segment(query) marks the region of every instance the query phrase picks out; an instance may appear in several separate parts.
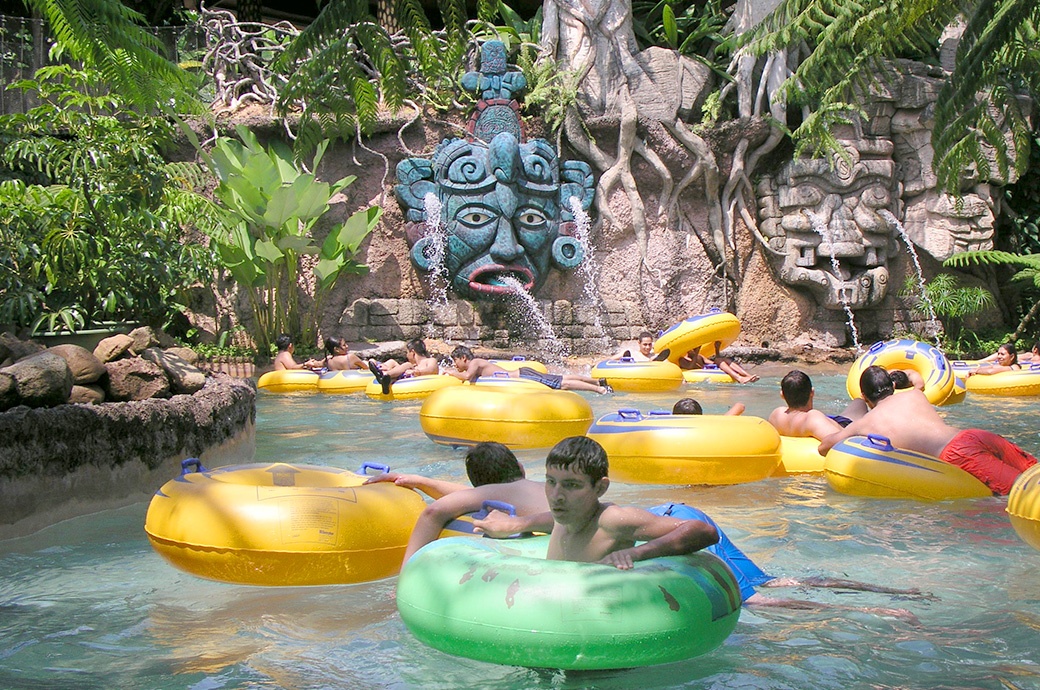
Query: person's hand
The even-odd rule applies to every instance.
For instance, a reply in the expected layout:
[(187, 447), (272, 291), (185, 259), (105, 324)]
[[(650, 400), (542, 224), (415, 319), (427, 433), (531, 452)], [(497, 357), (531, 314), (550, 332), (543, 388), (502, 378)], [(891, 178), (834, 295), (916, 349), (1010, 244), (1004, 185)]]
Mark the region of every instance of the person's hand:
[(622, 549), (609, 554), (599, 561), (600, 564), (610, 565), (622, 570), (632, 569), (634, 564), (633, 553), (633, 549)]
[(396, 483), (400, 476), (398, 473), (392, 472), (387, 472), (368, 478), (364, 483), (364, 485), (385, 482), (392, 482)]
[(489, 537), (494, 538), (506, 538), (519, 532), (523, 531), (525, 526), (521, 519), (498, 510), (492, 510), (486, 518), (474, 520), (473, 523), (475, 532), (484, 534)]

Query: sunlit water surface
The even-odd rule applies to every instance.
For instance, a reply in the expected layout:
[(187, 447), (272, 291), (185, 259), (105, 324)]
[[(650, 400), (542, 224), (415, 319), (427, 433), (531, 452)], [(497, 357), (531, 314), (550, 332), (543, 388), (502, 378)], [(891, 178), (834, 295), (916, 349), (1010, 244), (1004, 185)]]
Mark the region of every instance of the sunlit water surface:
[[(211, 582), (175, 570), (151, 550), (143, 531), (145, 504), (70, 520), (23, 539), (0, 542), (0, 688), (501, 688), (1040, 688), (1040, 555), (1018, 539), (1004, 512), (1005, 499), (994, 498), (933, 504), (856, 498), (831, 492), (822, 477), (796, 477), (728, 487), (655, 487), (613, 484), (607, 495), (613, 501), (648, 506), (670, 500), (692, 503), (708, 511), (744, 550), (772, 574), (791, 576), (828, 575), (932, 592), (935, 601), (908, 600), (886, 595), (802, 589), (765, 589), (766, 595), (802, 598), (844, 606), (906, 608), (919, 623), (855, 610), (744, 609), (735, 632), (714, 652), (683, 662), (644, 669), (572, 674), (501, 666), (452, 657), (418, 643), (402, 624), (394, 605), (394, 579), (358, 585), (303, 588), (259, 588)], [(395, 469), (464, 481), (463, 452), (427, 441), (419, 426), (419, 403), (378, 403), (361, 396), (258, 395), (256, 460), (298, 462), (356, 468), (365, 460), (383, 461)], [(1040, 448), (1037, 426), (1038, 400), (976, 397), (941, 411), (954, 426), (979, 426), (1001, 432), (1035, 454)], [(681, 394), (698, 397), (708, 413), (720, 413), (735, 401), (745, 402), (749, 413), (765, 417), (779, 401), (776, 376), (745, 386), (689, 386)], [(622, 407), (668, 409), (679, 394), (588, 396), (597, 416)], [(816, 376), (817, 408), (836, 413), (845, 403), (844, 376)], [(544, 451), (519, 452), (532, 479), (544, 476)]]

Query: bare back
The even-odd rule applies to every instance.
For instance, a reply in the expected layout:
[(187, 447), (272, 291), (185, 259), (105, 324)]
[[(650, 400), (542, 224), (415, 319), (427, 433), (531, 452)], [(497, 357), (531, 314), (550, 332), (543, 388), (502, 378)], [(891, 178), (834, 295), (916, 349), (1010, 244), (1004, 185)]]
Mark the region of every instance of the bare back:
[(778, 407), (770, 414), (768, 421), (782, 435), (792, 437), (814, 437), (820, 440), (831, 434), (841, 431), (842, 427), (836, 422), (820, 411), (815, 409), (805, 410), (797, 410), (786, 407)]
[(430, 356), (419, 357), (412, 370), (414, 376), (419, 376), (437, 374), (439, 373), (439, 364), (437, 358)]
[(939, 456), (959, 430), (946, 424), (923, 393), (915, 389), (908, 389), (891, 395), (883, 399), (861, 419), (855, 421), (843, 430), (843, 437), (872, 434), (887, 437), (893, 445), (898, 448)]

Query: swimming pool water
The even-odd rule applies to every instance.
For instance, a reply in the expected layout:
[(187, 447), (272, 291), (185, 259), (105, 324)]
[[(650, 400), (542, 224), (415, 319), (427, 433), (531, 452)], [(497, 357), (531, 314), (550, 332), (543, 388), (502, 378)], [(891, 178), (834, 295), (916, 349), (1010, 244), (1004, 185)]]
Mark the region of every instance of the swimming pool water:
[[(684, 662), (636, 670), (572, 673), (505, 667), (452, 657), (417, 643), (400, 621), (394, 602), (395, 578), (357, 585), (304, 588), (258, 588), (207, 581), (175, 570), (151, 550), (143, 531), (145, 503), (56, 524), (29, 537), (0, 542), (0, 688), (189, 688), (197, 690), (240, 688), (1040, 688), (1040, 554), (1023, 543), (1008, 524), (1003, 497), (930, 504), (858, 498), (830, 492), (823, 478), (802, 476), (724, 487), (673, 487), (612, 484), (606, 497), (616, 502), (647, 506), (671, 500), (694, 504), (711, 514), (732, 539), (770, 573), (794, 577), (824, 575), (931, 592), (935, 600), (900, 599), (889, 595), (800, 588), (762, 590), (766, 596), (804, 599), (857, 609), (868, 607), (904, 608), (917, 622), (854, 610), (744, 609), (734, 634), (716, 651)], [(395, 469), (464, 481), (463, 451), (435, 445), (420, 431), (418, 403), (378, 403), (361, 396), (260, 394), (257, 403), (256, 460), (324, 464), (355, 469), (364, 461), (382, 461)], [(699, 398), (708, 413), (721, 413), (737, 400), (763, 418), (780, 402), (777, 376), (750, 385), (688, 386), (678, 394), (587, 395), (597, 416), (622, 408), (665, 409), (684, 394)], [(1035, 454), (1040, 448), (1036, 422), (1040, 399), (969, 397), (964, 404), (941, 409), (951, 425), (981, 427), (1002, 433)], [(844, 376), (815, 376), (816, 407), (835, 414), (845, 403)], [(544, 476), (544, 451), (520, 451), (531, 478)]]

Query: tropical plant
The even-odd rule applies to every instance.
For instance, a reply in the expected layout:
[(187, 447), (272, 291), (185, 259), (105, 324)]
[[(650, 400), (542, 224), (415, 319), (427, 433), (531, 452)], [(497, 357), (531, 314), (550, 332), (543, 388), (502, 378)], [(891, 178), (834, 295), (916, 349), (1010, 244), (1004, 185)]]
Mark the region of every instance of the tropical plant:
[(946, 349), (959, 351), (962, 347), (963, 323), (964, 318), (977, 313), (993, 304), (993, 295), (984, 288), (976, 286), (960, 286), (955, 276), (948, 273), (940, 273), (924, 284), (922, 293), (921, 285), (914, 276), (908, 276), (899, 296), (913, 300), (912, 312), (920, 316), (936, 316), (942, 323)]
[(944, 266), (961, 267), (972, 265), (998, 265), (1012, 267), (1020, 269), (1012, 276), (1011, 280), (1023, 286), (1033, 302), (1020, 321), (1010, 341), (1015, 342), (1025, 334), (1027, 330), (1040, 314), (1040, 301), (1037, 297), (1040, 286), (1040, 254), (1019, 254), (997, 250), (984, 250), (958, 253), (945, 261)]
[[(214, 194), (227, 212), (226, 221), (208, 227), (220, 260), (249, 297), (254, 319), (250, 332), (260, 352), (266, 352), (277, 333), (287, 332), (302, 344), (315, 341), (315, 315), (321, 313), (321, 303), (340, 275), (365, 273), (368, 267), (355, 260), (357, 249), (377, 223), (382, 211), (377, 205), (354, 213), (343, 223), (332, 226), (322, 242), (312, 235), (316, 222), (328, 212), (331, 199), (354, 181), (355, 177), (349, 176), (330, 184), (318, 180), (313, 172), (305, 171), (286, 145), (277, 141), (264, 148), (251, 131), (241, 125), (236, 129), (239, 139), (219, 138), (205, 160), (220, 180)], [(327, 140), (320, 143), (309, 167), (316, 170), (328, 144)], [(300, 304), (300, 283), (313, 302), (308, 306)]]
[[(1021, 173), (1028, 161), (1029, 110), (1040, 95), (1040, 48), (1035, 31), (1040, 20), (1040, 4), (1032, 0), (982, 0), (968, 5), (952, 0), (915, 0), (899, 3), (882, 0), (863, 0), (851, 5), (843, 0), (786, 0), (757, 27), (742, 38), (742, 47), (756, 55), (785, 50), (808, 52), (775, 96), (813, 111), (792, 134), (801, 149), (841, 153), (831, 133), (833, 126), (847, 121), (859, 111), (855, 104), (890, 72), (890, 59), (902, 57), (934, 59), (941, 33), (964, 12), (968, 21), (957, 52), (954, 70), (937, 97), (932, 143), (936, 154), (934, 165), (940, 186), (951, 193), (959, 193), (962, 176), (973, 168), (982, 176), (997, 173), (1005, 177), (1012, 166)], [(1023, 92), (1032, 96), (1031, 103), (1018, 98)]]
[(641, 46), (657, 45), (672, 49), (703, 63), (724, 79), (731, 80), (725, 69), (728, 55), (732, 48), (732, 39), (724, 35), (724, 28), (728, 19), (728, 13), (721, 0), (708, 0), (701, 2), (691, 2), (687, 0), (636, 0), (632, 3), (633, 15), (633, 29)]
[(0, 200), (5, 211), (1, 227), (0, 321), (32, 328), (73, 330), (108, 320), (133, 320), (161, 326), (181, 308), (181, 295), (210, 265), (206, 247), (181, 240), (180, 222), (189, 212), (195, 196), (190, 185), (192, 165), (167, 163), (161, 155), (161, 146), (170, 140), (171, 128), (165, 121), (135, 112), (117, 93), (108, 91), (103, 77), (98, 71), (64, 65), (41, 68), (34, 79), (18, 81), (11, 87), (33, 92), (41, 104), (24, 113), (0, 116)]

